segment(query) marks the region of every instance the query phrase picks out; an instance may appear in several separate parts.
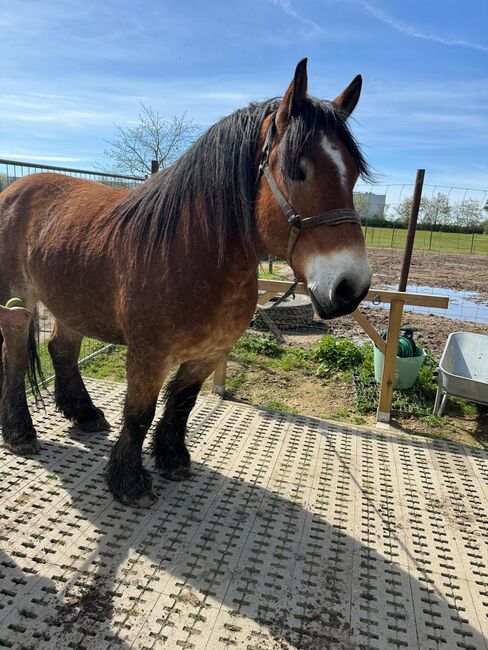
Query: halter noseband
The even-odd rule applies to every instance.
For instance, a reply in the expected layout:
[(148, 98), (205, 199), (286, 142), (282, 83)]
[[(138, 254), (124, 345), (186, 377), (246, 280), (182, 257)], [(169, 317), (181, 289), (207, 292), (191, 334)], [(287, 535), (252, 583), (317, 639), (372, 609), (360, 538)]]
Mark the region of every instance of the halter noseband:
[(269, 158), (276, 129), (275, 121), (273, 117), (269, 126), (262, 152), (257, 179), (258, 183), (262, 175), (265, 176), (275, 199), (281, 208), (291, 227), (291, 231), (287, 248), (287, 263), (292, 267), (292, 255), (300, 234), (303, 230), (320, 225), (336, 225), (344, 223), (350, 223), (361, 224), (360, 216), (356, 211), (347, 208), (343, 209), (336, 209), (302, 219), (292, 208), (283, 195), (277, 184), (269, 167)]

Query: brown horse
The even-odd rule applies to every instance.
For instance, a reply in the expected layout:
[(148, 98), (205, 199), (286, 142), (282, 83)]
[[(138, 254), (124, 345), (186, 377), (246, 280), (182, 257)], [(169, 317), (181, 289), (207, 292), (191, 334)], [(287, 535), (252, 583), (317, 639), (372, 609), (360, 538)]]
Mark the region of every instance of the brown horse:
[[(302, 60), (284, 98), (250, 105), (215, 124), (175, 163), (132, 191), (113, 189), (93, 182), (52, 174), (36, 174), (17, 181), (0, 195), (0, 304), (12, 295), (19, 296), (31, 312), (41, 300), (56, 318), (49, 347), (55, 370), (55, 397), (58, 409), (84, 431), (101, 431), (109, 426), (100, 410), (93, 405), (76, 365), (83, 335), (127, 345), (127, 393), (122, 430), (108, 463), (107, 482), (114, 496), (124, 503), (142, 506), (152, 503), (151, 476), (141, 463), (142, 444), (154, 416), (156, 400), (171, 366), (180, 367), (167, 388), (165, 414), (155, 429), (151, 450), (157, 467), (168, 479), (180, 480), (189, 475), (190, 459), (185, 443), (186, 422), (204, 380), (224, 358), (251, 321), (257, 298), (256, 270), (263, 251), (288, 259), (297, 275), (306, 282), (315, 307), (321, 318), (332, 318), (353, 311), (368, 291), (371, 275), (358, 216), (353, 210), (353, 187), (359, 175), (368, 176), (368, 168), (346, 122), (359, 98), (362, 80), (359, 76), (331, 103), (307, 96), (306, 60)], [(37, 356), (31, 323), (29, 329), (3, 325), (3, 385), (0, 408), (0, 419), (5, 445), (18, 454), (34, 453), (39, 447), (26, 400), (24, 380), (27, 371), (35, 385)]]

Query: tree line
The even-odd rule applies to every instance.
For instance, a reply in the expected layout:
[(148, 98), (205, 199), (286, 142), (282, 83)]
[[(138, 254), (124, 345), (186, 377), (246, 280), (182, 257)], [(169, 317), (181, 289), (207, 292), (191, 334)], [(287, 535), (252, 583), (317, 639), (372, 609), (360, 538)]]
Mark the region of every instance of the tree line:
[[(421, 197), (417, 229), (461, 233), (483, 233), (488, 234), (488, 204), (484, 205), (481, 201), (469, 197), (458, 201), (451, 202), (446, 194), (438, 193), (434, 197)], [(407, 228), (412, 206), (413, 197), (405, 197), (399, 204), (382, 206), (375, 215), (370, 216), (369, 199), (368, 192), (354, 193), (354, 202), (356, 209), (369, 226), (375, 226), (393, 228)]]
[[(193, 143), (202, 129), (184, 114), (166, 118), (150, 106), (141, 102), (138, 120), (128, 125), (115, 125), (115, 136), (106, 142), (105, 158), (110, 161), (109, 166), (103, 165), (105, 171), (145, 177), (152, 173), (152, 161), (156, 161), (161, 169), (171, 164)], [(469, 198), (451, 203), (448, 195), (440, 193), (432, 197), (421, 197), (418, 225), (418, 230), (427, 230), (464, 233), (488, 233), (488, 204), (483, 206), (481, 201)], [(358, 192), (353, 194), (355, 207), (368, 226), (377, 226), (391, 228), (407, 228), (412, 205), (412, 197), (405, 197), (399, 204), (393, 205), (377, 206), (377, 214), (370, 215), (370, 194), (366, 192)], [(0, 191), (15, 179), (7, 178), (5, 174), (0, 174)]]

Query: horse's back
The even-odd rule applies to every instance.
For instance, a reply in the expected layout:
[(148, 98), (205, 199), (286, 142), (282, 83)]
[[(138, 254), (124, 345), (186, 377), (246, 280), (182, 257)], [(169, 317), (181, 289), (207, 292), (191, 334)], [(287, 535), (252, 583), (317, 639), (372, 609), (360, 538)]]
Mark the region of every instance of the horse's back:
[(35, 174), (16, 181), (0, 194), (0, 284), (13, 291), (25, 286), (33, 301), (41, 300), (61, 320), (84, 334), (110, 338), (120, 338), (115, 316), (114, 265), (108, 256), (102, 229), (98, 228), (108, 210), (123, 197), (127, 191), (108, 187), (96, 182), (55, 174)]
[(40, 173), (27, 176), (17, 180), (0, 193), (0, 232), (4, 235), (3, 240), (11, 242), (17, 237), (25, 236), (34, 230), (39, 235), (43, 225), (54, 219), (61, 230), (65, 219), (74, 218), (81, 227), (85, 221), (90, 221), (116, 203), (126, 194), (127, 190), (111, 188), (96, 182), (52, 173)]

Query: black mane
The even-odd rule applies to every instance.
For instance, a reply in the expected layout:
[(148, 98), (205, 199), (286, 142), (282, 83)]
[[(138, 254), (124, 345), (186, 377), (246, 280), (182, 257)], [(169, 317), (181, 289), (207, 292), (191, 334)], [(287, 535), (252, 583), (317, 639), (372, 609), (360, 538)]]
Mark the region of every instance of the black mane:
[[(204, 230), (218, 249), (219, 260), (222, 261), (228, 236), (237, 232), (246, 250), (255, 250), (255, 226), (254, 209), (256, 178), (256, 153), (263, 120), (277, 109), (280, 100), (274, 99), (260, 103), (254, 103), (222, 119), (201, 136), (185, 154), (171, 166), (152, 176), (141, 186), (129, 192), (111, 211), (113, 235), (122, 237), (127, 244), (136, 246), (143, 241), (146, 254), (158, 249), (164, 255), (167, 251), (177, 228), (182, 227), (187, 234), (195, 216), (190, 206), (198, 206), (205, 216)], [(370, 178), (369, 169), (341, 111), (331, 103), (308, 97), (299, 116), (292, 118), (280, 146), (280, 166), (283, 179), (294, 177), (301, 157), (306, 154), (312, 143), (315, 130), (322, 129), (328, 133), (334, 132), (352, 155), (362, 176)]]

